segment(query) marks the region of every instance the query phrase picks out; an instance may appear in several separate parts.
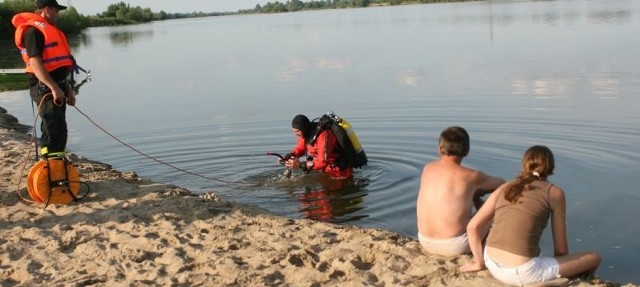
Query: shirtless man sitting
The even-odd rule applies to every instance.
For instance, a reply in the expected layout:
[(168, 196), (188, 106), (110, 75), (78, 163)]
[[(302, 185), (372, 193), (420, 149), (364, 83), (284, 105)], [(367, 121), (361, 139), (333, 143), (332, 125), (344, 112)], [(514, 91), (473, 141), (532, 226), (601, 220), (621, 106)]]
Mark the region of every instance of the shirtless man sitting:
[(427, 253), (445, 256), (453, 256), (470, 253), (466, 230), (467, 225), (473, 215), (472, 206), (478, 209), (482, 203), (482, 197), (506, 182), (502, 178), (487, 175), (481, 171), (466, 167), (461, 164), (462, 160), (468, 154), (470, 146), (470, 137), (463, 127), (452, 126), (445, 129), (440, 135), (438, 151), (440, 158), (426, 164), (421, 175), (420, 189), (417, 200), (417, 218), (419, 242)]

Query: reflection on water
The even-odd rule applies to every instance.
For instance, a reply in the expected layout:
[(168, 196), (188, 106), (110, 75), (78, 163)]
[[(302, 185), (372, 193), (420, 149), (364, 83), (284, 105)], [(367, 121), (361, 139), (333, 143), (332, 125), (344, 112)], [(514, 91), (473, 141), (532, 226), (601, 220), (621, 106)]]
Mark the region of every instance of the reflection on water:
[[(637, 11), (637, 4), (629, 1), (620, 4), (610, 5), (604, 2), (593, 4), (589, 4), (579, 1), (564, 1), (564, 3), (532, 3), (528, 1), (484, 1), (467, 5), (458, 9), (456, 14), (444, 15), (429, 15), (420, 19), (425, 22), (437, 20), (439, 24), (462, 25), (475, 24), (505, 26), (517, 25), (527, 22), (548, 26), (571, 25), (579, 24), (584, 21), (591, 24), (624, 24), (632, 21), (633, 13)], [(488, 6), (489, 14), (479, 13), (474, 5), (483, 6)], [(585, 6), (580, 8), (587, 11), (576, 10), (576, 6)], [(522, 9), (529, 5), (532, 9)]]
[(279, 169), (273, 170), (256, 175), (249, 176), (246, 181), (258, 184), (262, 191), (281, 195), (286, 200), (298, 203), (298, 206), (287, 212), (282, 210), (275, 211), (283, 215), (299, 218), (311, 219), (335, 223), (356, 222), (370, 216), (359, 212), (365, 208), (365, 198), (368, 194), (369, 179), (334, 180), (322, 174), (315, 173), (305, 174), (295, 170), (290, 177), (285, 177)]
[(134, 41), (138, 41), (149, 40), (153, 37), (153, 30), (148, 30), (146, 31), (114, 31), (109, 34), (109, 38), (111, 43), (114, 47), (127, 47), (134, 44)]
[(596, 11), (591, 11), (588, 16), (589, 23), (600, 24), (622, 24), (626, 23), (631, 20), (632, 12), (628, 10), (607, 10), (605, 11), (601, 10)]
[(585, 79), (557, 78), (521, 79), (515, 78), (511, 79), (514, 95), (526, 95), (531, 94), (548, 97), (566, 97), (570, 95), (575, 95), (579, 90), (583, 89), (587, 90), (597, 98), (604, 99), (618, 98), (618, 96), (621, 92), (621, 85), (627, 85), (614, 75), (601, 74), (599, 75), (590, 75)]
[(85, 32), (83, 32), (77, 35), (70, 35), (68, 38), (68, 42), (70, 46), (72, 51), (74, 51), (79, 47), (85, 47), (90, 46), (92, 45), (91, 41), (91, 37)]
[(0, 40), (0, 56), (0, 69), (7, 68), (12, 69), (18, 67), (18, 68), (25, 66), (21, 59), (19, 51), (15, 45), (14, 41), (6, 40)]
[(277, 69), (275, 73), (275, 79), (278, 81), (282, 81), (286, 82), (295, 80), (304, 74), (312, 70), (320, 70), (338, 72), (342, 72), (349, 68), (350, 63), (348, 59), (330, 58), (317, 58), (310, 61), (300, 58), (295, 58), (289, 60), (286, 66)]
[(363, 209), (363, 205), (364, 199), (367, 194), (366, 188), (367, 184), (366, 180), (355, 181), (351, 180), (332, 180), (324, 177), (320, 185), (310, 184), (305, 185), (303, 193), (291, 193), (290, 196), (299, 201), (300, 205), (299, 211), (305, 218), (337, 223), (356, 221), (369, 216), (365, 214), (355, 215), (354, 213)]
[(514, 95), (523, 94), (527, 95), (532, 94), (540, 96), (550, 96), (554, 95), (557, 97), (562, 97), (568, 95), (572, 87), (576, 83), (572, 83), (569, 79), (544, 78), (538, 79), (515, 79), (515, 78), (511, 80), (514, 88)]
[(426, 72), (427, 71), (415, 69), (417, 70), (409, 70), (402, 72), (400, 72), (396, 78), (396, 82), (397, 82), (402, 85), (413, 86), (421, 86), (425, 84), (426, 82), (427, 74), (426, 76)]

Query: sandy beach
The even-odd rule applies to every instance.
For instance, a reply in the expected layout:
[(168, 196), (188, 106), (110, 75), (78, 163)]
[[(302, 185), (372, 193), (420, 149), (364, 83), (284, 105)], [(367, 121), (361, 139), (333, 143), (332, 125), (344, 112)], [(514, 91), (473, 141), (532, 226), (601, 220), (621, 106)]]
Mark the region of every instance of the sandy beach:
[[(19, 200), (18, 191), (27, 196), (25, 189), (28, 170), (34, 163), (26, 128), (0, 108), (0, 170), (2, 177), (0, 184), (1, 213), (0, 232), (0, 281), (2, 286), (487, 286), (502, 286), (485, 271), (473, 274), (463, 274), (458, 271), (459, 266), (470, 260), (470, 256), (447, 258), (423, 254), (416, 240), (389, 231), (331, 224), (309, 220), (296, 220), (274, 215), (263, 209), (220, 200), (214, 189), (203, 195), (197, 195), (177, 186), (152, 182), (138, 177), (133, 171), (120, 172), (103, 163), (95, 162), (73, 154), (69, 156), (92, 191), (82, 201), (65, 205), (30, 205)], [(636, 286), (597, 278), (589, 281), (576, 279), (568, 281), (567, 286)]]

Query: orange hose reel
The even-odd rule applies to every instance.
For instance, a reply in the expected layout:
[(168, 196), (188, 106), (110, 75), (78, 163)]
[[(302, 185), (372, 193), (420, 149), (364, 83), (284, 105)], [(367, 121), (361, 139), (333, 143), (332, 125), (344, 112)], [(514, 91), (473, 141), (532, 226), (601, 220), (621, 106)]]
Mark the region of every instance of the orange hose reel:
[(47, 204), (67, 204), (78, 199), (78, 195), (81, 188), (81, 183), (79, 179), (79, 174), (76, 168), (65, 159), (53, 158), (43, 159), (36, 163), (30, 170), (27, 180), (27, 189), (29, 194), (33, 201)]

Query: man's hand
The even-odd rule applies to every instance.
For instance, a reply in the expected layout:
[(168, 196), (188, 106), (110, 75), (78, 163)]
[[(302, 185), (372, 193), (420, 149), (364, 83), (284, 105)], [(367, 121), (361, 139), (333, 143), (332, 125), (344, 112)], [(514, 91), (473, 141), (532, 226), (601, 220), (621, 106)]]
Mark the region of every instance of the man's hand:
[(474, 206), (477, 212), (478, 209), (479, 210), (484, 203), (484, 199), (481, 197), (474, 197), (473, 200)]
[(285, 162), (285, 166), (286, 166), (291, 169), (295, 169), (300, 167), (300, 162), (294, 157), (295, 158), (290, 158)]
[(67, 95), (66, 93), (67, 104), (69, 104), (71, 106), (75, 106), (76, 101), (75, 92), (73, 89), (69, 89)]
[(63, 105), (66, 98), (64, 91), (54, 84), (53, 87), (50, 88), (51, 90), (52, 95), (54, 104), (58, 105), (59, 106)]

